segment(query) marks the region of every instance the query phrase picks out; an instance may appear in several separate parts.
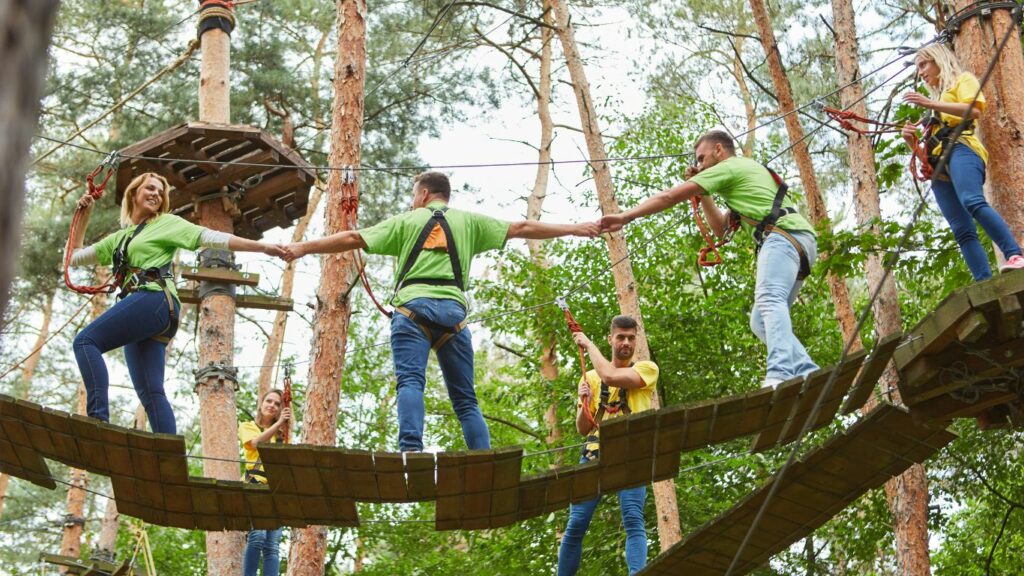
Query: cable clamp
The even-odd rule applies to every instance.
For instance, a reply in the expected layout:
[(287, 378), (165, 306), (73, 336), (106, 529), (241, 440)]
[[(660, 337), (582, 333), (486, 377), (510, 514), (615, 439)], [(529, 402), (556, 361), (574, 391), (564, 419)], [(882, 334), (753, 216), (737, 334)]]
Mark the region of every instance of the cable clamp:
[(195, 388), (197, 392), (199, 386), (212, 378), (216, 378), (219, 382), (223, 383), (229, 380), (233, 385), (236, 392), (238, 389), (238, 384), (237, 367), (221, 364), (211, 363), (207, 366), (193, 371), (195, 378)]
[(555, 303), (561, 310), (565, 311), (569, 310), (567, 302), (565, 295), (555, 297)]
[(356, 183), (356, 177), (354, 167), (351, 165), (346, 165), (342, 171), (342, 184), (347, 185), (351, 185)]

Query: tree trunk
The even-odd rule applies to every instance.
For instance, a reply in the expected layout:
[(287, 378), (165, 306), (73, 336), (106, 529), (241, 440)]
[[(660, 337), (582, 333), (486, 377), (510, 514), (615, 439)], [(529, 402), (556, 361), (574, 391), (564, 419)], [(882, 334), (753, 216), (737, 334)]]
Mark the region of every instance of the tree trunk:
[[(761, 40), (765, 51), (772, 81), (780, 107), (780, 113), (786, 114), (784, 120), (789, 140), (793, 145), (792, 151), (795, 158), (808, 205), (811, 220), (816, 226), (828, 228), (824, 223), (828, 218), (827, 210), (817, 182), (816, 175), (806, 142), (803, 128), (795, 112), (796, 106), (793, 98), (791, 85), (781, 59), (769, 14), (763, 0), (749, 0)], [(856, 323), (847, 287), (843, 278), (829, 273), (827, 280), (834, 304), (836, 317), (846, 342), (852, 337)], [(851, 351), (859, 350), (862, 346), (858, 337)]]
[[(258, 390), (258, 398), (269, 390), (286, 331), (289, 312), (283, 311), (278, 311), (275, 316), (273, 327), (267, 345), (260, 372)], [(319, 180), (308, 201), (307, 212), (297, 223), (292, 236), (292, 242), (298, 242), (302, 240), (308, 228), (309, 222), (316, 211), (322, 195), (322, 187)], [(283, 273), (279, 298), (290, 299), (293, 291), (296, 268), (296, 260), (287, 264)]]
[[(116, 557), (116, 541), (119, 528), (119, 513), (117, 509), (115, 499), (108, 497), (104, 515), (101, 521), (101, 528), (93, 554), (95, 558), (113, 563)], [(133, 426), (137, 430), (144, 430), (147, 426), (147, 416), (144, 408), (140, 403), (135, 412)]]
[[(209, 293), (200, 304), (199, 335), (199, 368), (221, 368), (221, 374), (215, 373), (197, 380), (196, 387), (200, 408), (200, 419), (203, 456), (217, 459), (203, 461), (205, 475), (215, 479), (238, 480), (239, 475), (237, 434), (236, 381), (225, 371), (233, 366), (235, 299), (232, 293)], [(201, 40), (202, 61), (199, 94), (199, 121), (226, 124), (230, 122), (230, 34), (218, 28), (212, 28), (203, 33)], [(240, 573), (244, 539), (240, 531), (207, 532), (207, 571), (210, 576)], [(208, 229), (233, 233), (233, 221), (220, 198), (200, 203), (198, 207), (198, 223)], [(208, 251), (222, 258), (231, 259), (231, 252)]]
[(738, 35), (731, 39), (734, 49), (732, 74), (736, 80), (744, 106), (746, 122), (746, 135), (742, 144), (742, 152), (745, 157), (752, 158), (756, 136), (757, 112), (754, 100), (749, 88), (741, 60), (741, 56), (745, 37)]
[(5, 169), (0, 177), (0, 246), (4, 246), (4, 255), (0, 259), (0, 317), (3, 317), (9, 295), (8, 291), (20, 249), (21, 220), (24, 197), (24, 183), (31, 140), (37, 129), (39, 108), (46, 73), (47, 51), (51, 36), (53, 22), (59, 6), (59, 0), (1, 0), (0, 5), (0, 24), (4, 43), (0, 58), (0, 75), (7, 80), (0, 84), (0, 125), (4, 126), (4, 138), (0, 139), (0, 158)]
[[(67, 509), (64, 522), (60, 551), (60, 555), (79, 558), (81, 554), (81, 540), (85, 522), (85, 507), (87, 496), (88, 480), (88, 473), (84, 470), (72, 468), (70, 472), (70, 485), (68, 489), (66, 501)], [(77, 392), (78, 400), (76, 410), (78, 414), (86, 414), (86, 392), (84, 384), (80, 384)]]
[[(1024, 56), (1016, 40), (1022, 32), (1012, 20), (1010, 9), (993, 9), (991, 17), (975, 17), (965, 21), (955, 39), (956, 53), (963, 66), (980, 77), (985, 71), (999, 42), (1010, 26), (1016, 28), (1005, 50), (1001, 53), (991, 79), (983, 89), (987, 102), (985, 112), (978, 122), (981, 138), (988, 150), (989, 158), (986, 190), (992, 206), (1004, 218), (1017, 239), (1024, 238), (1024, 202), (1021, 202), (1020, 175), (1024, 168)], [(974, 0), (953, 0), (952, 5), (958, 10), (974, 4)], [(996, 254), (1002, 259), (1002, 254), (996, 249)]]
[[(540, 220), (544, 201), (547, 195), (550, 173), (551, 149), (554, 128), (550, 110), (552, 90), (552, 45), (554, 33), (551, 28), (542, 28), (541, 35), (542, 46), (540, 54), (537, 111), (541, 129), (540, 144), (538, 148), (538, 165), (533, 190), (527, 200), (527, 220)], [(550, 384), (558, 379), (557, 353), (557, 335), (546, 333), (538, 325), (537, 340), (541, 347), (540, 368), (542, 378)], [(545, 441), (550, 444), (560, 441), (562, 435), (559, 425), (557, 395), (553, 386), (549, 386), (553, 400), (544, 414), (543, 418), (548, 434)], [(527, 240), (527, 245), (534, 263), (546, 269), (550, 266), (543, 249), (543, 241)], [(545, 23), (553, 24), (550, 6), (547, 0), (541, 0)], [(542, 289), (551, 292), (546, 284)]]
[[(317, 295), (311, 362), (303, 421), (304, 443), (320, 445), (335, 445), (340, 386), (343, 373), (351, 309), (347, 296), (356, 277), (355, 254), (347, 252), (342, 254), (326, 254), (321, 259), (321, 280)], [(334, 81), (335, 95), (332, 111), (331, 149), (329, 161), (331, 166), (360, 165), (361, 139), (363, 122), (366, 55), (366, 22), (367, 6), (365, 0), (337, 0), (338, 47), (335, 65)], [(288, 576), (319, 576), (323, 573), (326, 548), (326, 527), (310, 527), (293, 531), (288, 570)], [(353, 228), (355, 224), (344, 209), (343, 195), (349, 192), (343, 184), (341, 171), (333, 170), (328, 177), (325, 235)], [(358, 179), (349, 191), (358, 197)]]
[[(599, 200), (602, 213), (606, 215), (620, 212), (615, 195), (606, 151), (601, 134), (597, 113), (590, 94), (589, 84), (575, 39), (568, 6), (564, 0), (548, 0), (555, 14), (557, 29), (573, 85)], [(616, 264), (612, 270), (621, 313), (634, 317), (639, 325), (635, 356), (636, 360), (650, 360), (650, 354), (631, 263), (627, 257), (628, 249), (625, 233), (621, 231), (607, 236), (610, 261)], [(658, 519), (658, 529), (661, 551), (666, 550), (682, 539), (674, 479), (654, 483), (653, 490)], [(661, 406), (656, 391), (652, 400), (652, 408), (656, 409)]]
[[(884, 486), (894, 525), (899, 573), (909, 576), (926, 576), (931, 575), (928, 548), (928, 493), (926, 476), (923, 464), (914, 464), (900, 476), (890, 479)], [(839, 93), (843, 107), (863, 117), (867, 117), (859, 61), (860, 56), (854, 10), (851, 0), (832, 0), (833, 8), (838, 82), (842, 85), (850, 84)], [(880, 205), (873, 149), (870, 138), (850, 131), (847, 138), (857, 221), (860, 228), (874, 234), (880, 234)], [(891, 275), (885, 275), (882, 257), (877, 254), (870, 254), (866, 263), (867, 288), (872, 291), (881, 284), (878, 297), (873, 304), (876, 334), (879, 339), (901, 331), (902, 322), (896, 285)], [(895, 390), (898, 377), (891, 362), (879, 381), (884, 390)], [(865, 413), (879, 403), (873, 395), (861, 410)], [(898, 403), (898, 393), (892, 397)]]
[[(49, 328), (52, 321), (53, 305), (56, 295), (62, 288), (58, 288), (55, 292), (50, 293), (43, 306), (43, 315), (37, 337), (31, 349), (35, 352), (26, 359), (21, 370), (21, 378), (16, 393), (18, 397), (24, 400), (28, 398), (32, 380), (41, 355), (43, 345), (49, 336)], [(0, 517), (2, 517), (5, 501), (10, 479), (8, 474), (2, 473), (0, 477)]]

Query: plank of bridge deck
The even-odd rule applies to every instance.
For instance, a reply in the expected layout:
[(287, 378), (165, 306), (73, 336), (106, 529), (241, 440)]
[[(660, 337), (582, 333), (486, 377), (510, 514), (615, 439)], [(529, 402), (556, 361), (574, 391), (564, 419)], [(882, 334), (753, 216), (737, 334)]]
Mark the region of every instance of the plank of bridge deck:
[(968, 344), (976, 342), (989, 332), (992, 327), (985, 315), (980, 311), (974, 310), (956, 325), (955, 329), (958, 341)]
[(345, 455), (344, 459), (346, 474), (350, 481), (351, 493), (356, 500), (364, 502), (373, 502), (380, 501), (381, 497), (374, 471), (373, 456), (370, 452), (363, 450), (351, 450)]
[(905, 336), (901, 333), (895, 333), (882, 338), (875, 346), (866, 362), (862, 366), (855, 380), (850, 393), (841, 410), (842, 414), (849, 414), (863, 406), (867, 401), (897, 348)]
[(82, 461), (71, 429), (71, 422), (67, 413), (50, 409), (44, 407), (42, 413), (46, 428), (48, 429), (55, 449), (53, 453), (48, 456), (67, 464)]
[[(850, 386), (858, 368), (867, 353), (863, 350), (851, 355), (843, 364), (827, 396), (822, 399), (818, 413), (808, 431), (817, 430), (833, 421), (843, 397)], [(816, 380), (813, 375), (793, 414), (780, 434), (778, 441), (779, 445), (785, 444), (795, 441), (806, 425), (811, 413), (832, 376), (830, 371)]]
[(679, 454), (684, 444), (688, 417), (688, 409), (684, 406), (676, 406), (665, 407), (657, 411), (658, 418), (657, 448), (658, 454)]
[(628, 456), (627, 471), (627, 486), (635, 487), (645, 485), (652, 481), (657, 427), (657, 416), (655, 412), (650, 411), (629, 416)]
[(986, 310), (997, 308), (999, 299), (1005, 296), (1020, 297), (1024, 292), (1024, 275), (1016, 271), (1006, 274), (1002, 274), (989, 280), (972, 284), (964, 289), (971, 304), (975, 309)]
[[(599, 462), (594, 461), (577, 466), (572, 473), (571, 503), (577, 503), (595, 498), (605, 490), (602, 485), (601, 474), (602, 471), (599, 466)], [(614, 490), (609, 487), (609, 491)]]
[(494, 466), (496, 454), (493, 450), (469, 452), (464, 461), (464, 495), (462, 503), (464, 521), (471, 519), (484, 519), (490, 516), (491, 503), (494, 481)]
[(399, 502), (407, 500), (406, 482), (404, 476), (404, 466), (401, 453), (379, 453), (374, 453), (374, 469), (381, 500), (387, 502)]
[[(193, 510), (199, 522), (198, 515), (211, 516), (218, 516), (221, 514), (217, 498), (216, 489), (216, 480), (204, 477), (192, 477), (189, 484)], [(118, 505), (120, 506), (121, 497), (117, 492), (117, 488), (115, 485), (115, 493), (118, 497)]]
[(43, 456), (51, 455), (56, 452), (49, 430), (47, 430), (41, 407), (37, 404), (21, 400), (17, 400), (10, 399), (6, 407), (0, 406), (0, 417), (13, 417), (19, 420), (26, 426), (26, 430), (30, 432), (30, 439), (34, 448)]
[(893, 357), (897, 367), (901, 369), (916, 358), (935, 354), (944, 349), (956, 339), (955, 326), (972, 310), (970, 300), (962, 288), (950, 294), (935, 310), (924, 317), (909, 333), (912, 337), (906, 345), (897, 349)]
[(545, 511), (557, 511), (565, 508), (569, 506), (571, 495), (571, 490), (574, 479), (575, 469), (571, 468), (568, 472), (563, 468), (558, 475), (550, 475), (546, 477)]
[(752, 434), (762, 429), (769, 413), (773, 391), (768, 388), (763, 388), (717, 402), (714, 418), (714, 422), (709, 435), (709, 442), (714, 445)]
[(600, 470), (600, 477), (599, 482), (602, 489), (610, 492), (619, 490), (627, 485), (629, 471), (626, 465), (629, 457), (629, 447), (630, 423), (629, 419), (620, 416), (603, 422), (600, 433), (598, 466)]
[(711, 420), (714, 410), (714, 401), (706, 401), (701, 403), (693, 405), (689, 405), (687, 409), (687, 424), (681, 450), (685, 451), (705, 447), (708, 443), (711, 425)]
[(489, 528), (507, 524), (515, 520), (519, 506), (519, 487), (523, 452), (520, 447), (511, 447), (496, 450), (493, 468), (493, 480), (491, 490), (491, 498)]
[(543, 513), (546, 500), (546, 491), (547, 487), (546, 478), (534, 476), (527, 476), (522, 479), (519, 486), (519, 502), (518, 519), (522, 520), (534, 517)]
[(434, 455), (430, 453), (408, 453), (406, 457), (407, 483), (408, 493), (410, 499), (418, 501), (433, 499), (437, 493), (437, 487), (435, 481), (435, 464)]
[(802, 388), (804, 381), (798, 378), (782, 383), (775, 389), (770, 410), (765, 422), (765, 426), (755, 438), (751, 450), (757, 452), (764, 450), (772, 446), (777, 440), (784, 427), (800, 398)]
[(317, 465), (319, 451), (329, 449), (319, 446), (304, 446), (300, 447), (290, 447), (284, 450), (290, 453), (291, 474), (294, 478), (296, 488), (295, 492), (301, 496), (318, 497), (323, 497), (327, 491), (321, 480), (321, 471)]
[(345, 455), (347, 451), (343, 449), (331, 447), (316, 452), (316, 467), (320, 476), (320, 481), (325, 490), (325, 494), (332, 498), (347, 499), (351, 500), (352, 494), (345, 464)]

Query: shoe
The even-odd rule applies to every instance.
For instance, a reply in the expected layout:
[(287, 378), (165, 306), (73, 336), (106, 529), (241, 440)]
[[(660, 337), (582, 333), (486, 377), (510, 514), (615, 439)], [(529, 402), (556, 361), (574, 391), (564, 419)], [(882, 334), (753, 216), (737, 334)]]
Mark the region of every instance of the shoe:
[(1024, 268), (1024, 256), (1018, 255), (1014, 255), (1009, 258), (1000, 268), (1000, 273), (1005, 273), (1013, 270), (1020, 269)]
[(780, 378), (772, 377), (766, 377), (762, 382), (761, 388), (775, 388), (784, 381)]

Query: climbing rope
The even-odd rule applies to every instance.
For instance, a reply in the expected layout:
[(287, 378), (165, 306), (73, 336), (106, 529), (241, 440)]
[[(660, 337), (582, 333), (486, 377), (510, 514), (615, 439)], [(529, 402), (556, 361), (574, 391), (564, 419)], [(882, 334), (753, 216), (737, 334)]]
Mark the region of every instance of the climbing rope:
[[(562, 311), (571, 334), (582, 333), (582, 328), (573, 316), (569, 308), (566, 300), (564, 296), (556, 298), (556, 303)], [(592, 394), (579, 394), (579, 401), (588, 422), (592, 425), (592, 428), (599, 428), (600, 424), (596, 420), (591, 410)], [(586, 358), (582, 347), (577, 346), (580, 362), (583, 382), (587, 380), (587, 369)]]
[[(91, 295), (105, 293), (111, 293), (121, 285), (124, 279), (124, 272), (115, 272), (107, 283), (97, 286), (89, 286), (77, 285), (72, 281), (69, 273), (74, 249), (72, 243), (78, 229), (81, 224), (87, 210), (79, 205), (73, 214), (70, 226), (68, 239), (65, 247), (64, 262), (64, 282), (68, 288), (78, 293)], [(88, 195), (97, 201), (101, 198), (108, 184), (118, 165), (118, 154), (113, 152), (86, 177)], [(99, 183), (95, 182), (102, 174), (102, 179)]]
[[(282, 409), (290, 409), (292, 404), (292, 382), (291, 378), (292, 372), (292, 366), (290, 363), (285, 365), (284, 370), (283, 386), (281, 402), (282, 404)], [(283, 443), (289, 444), (291, 436), (291, 429), (294, 417), (292, 413), (292, 418), (285, 424), (282, 436)]]
[[(697, 195), (690, 199), (694, 220), (706, 244), (699, 251), (697, 260), (699, 265), (707, 267), (714, 266), (722, 263), (723, 259), (718, 249), (731, 241), (734, 234), (739, 227), (739, 221), (735, 219), (730, 219), (724, 236), (716, 242), (713, 237), (701, 209), (701, 196)], [(714, 253), (714, 259), (709, 259), (709, 253)]]
[[(837, 121), (843, 129), (865, 136), (873, 136), (891, 133), (899, 133), (902, 129), (902, 124), (878, 121), (858, 115), (849, 110), (844, 110), (828, 107), (823, 107), (823, 112), (831, 119)], [(909, 144), (911, 151), (908, 168), (912, 177), (919, 181), (927, 181), (931, 179), (933, 174), (933, 168), (929, 161), (929, 152), (927, 148), (927, 140), (919, 140), (915, 133)], [(875, 128), (860, 128), (854, 122), (861, 123), (867, 126), (875, 126)]]

